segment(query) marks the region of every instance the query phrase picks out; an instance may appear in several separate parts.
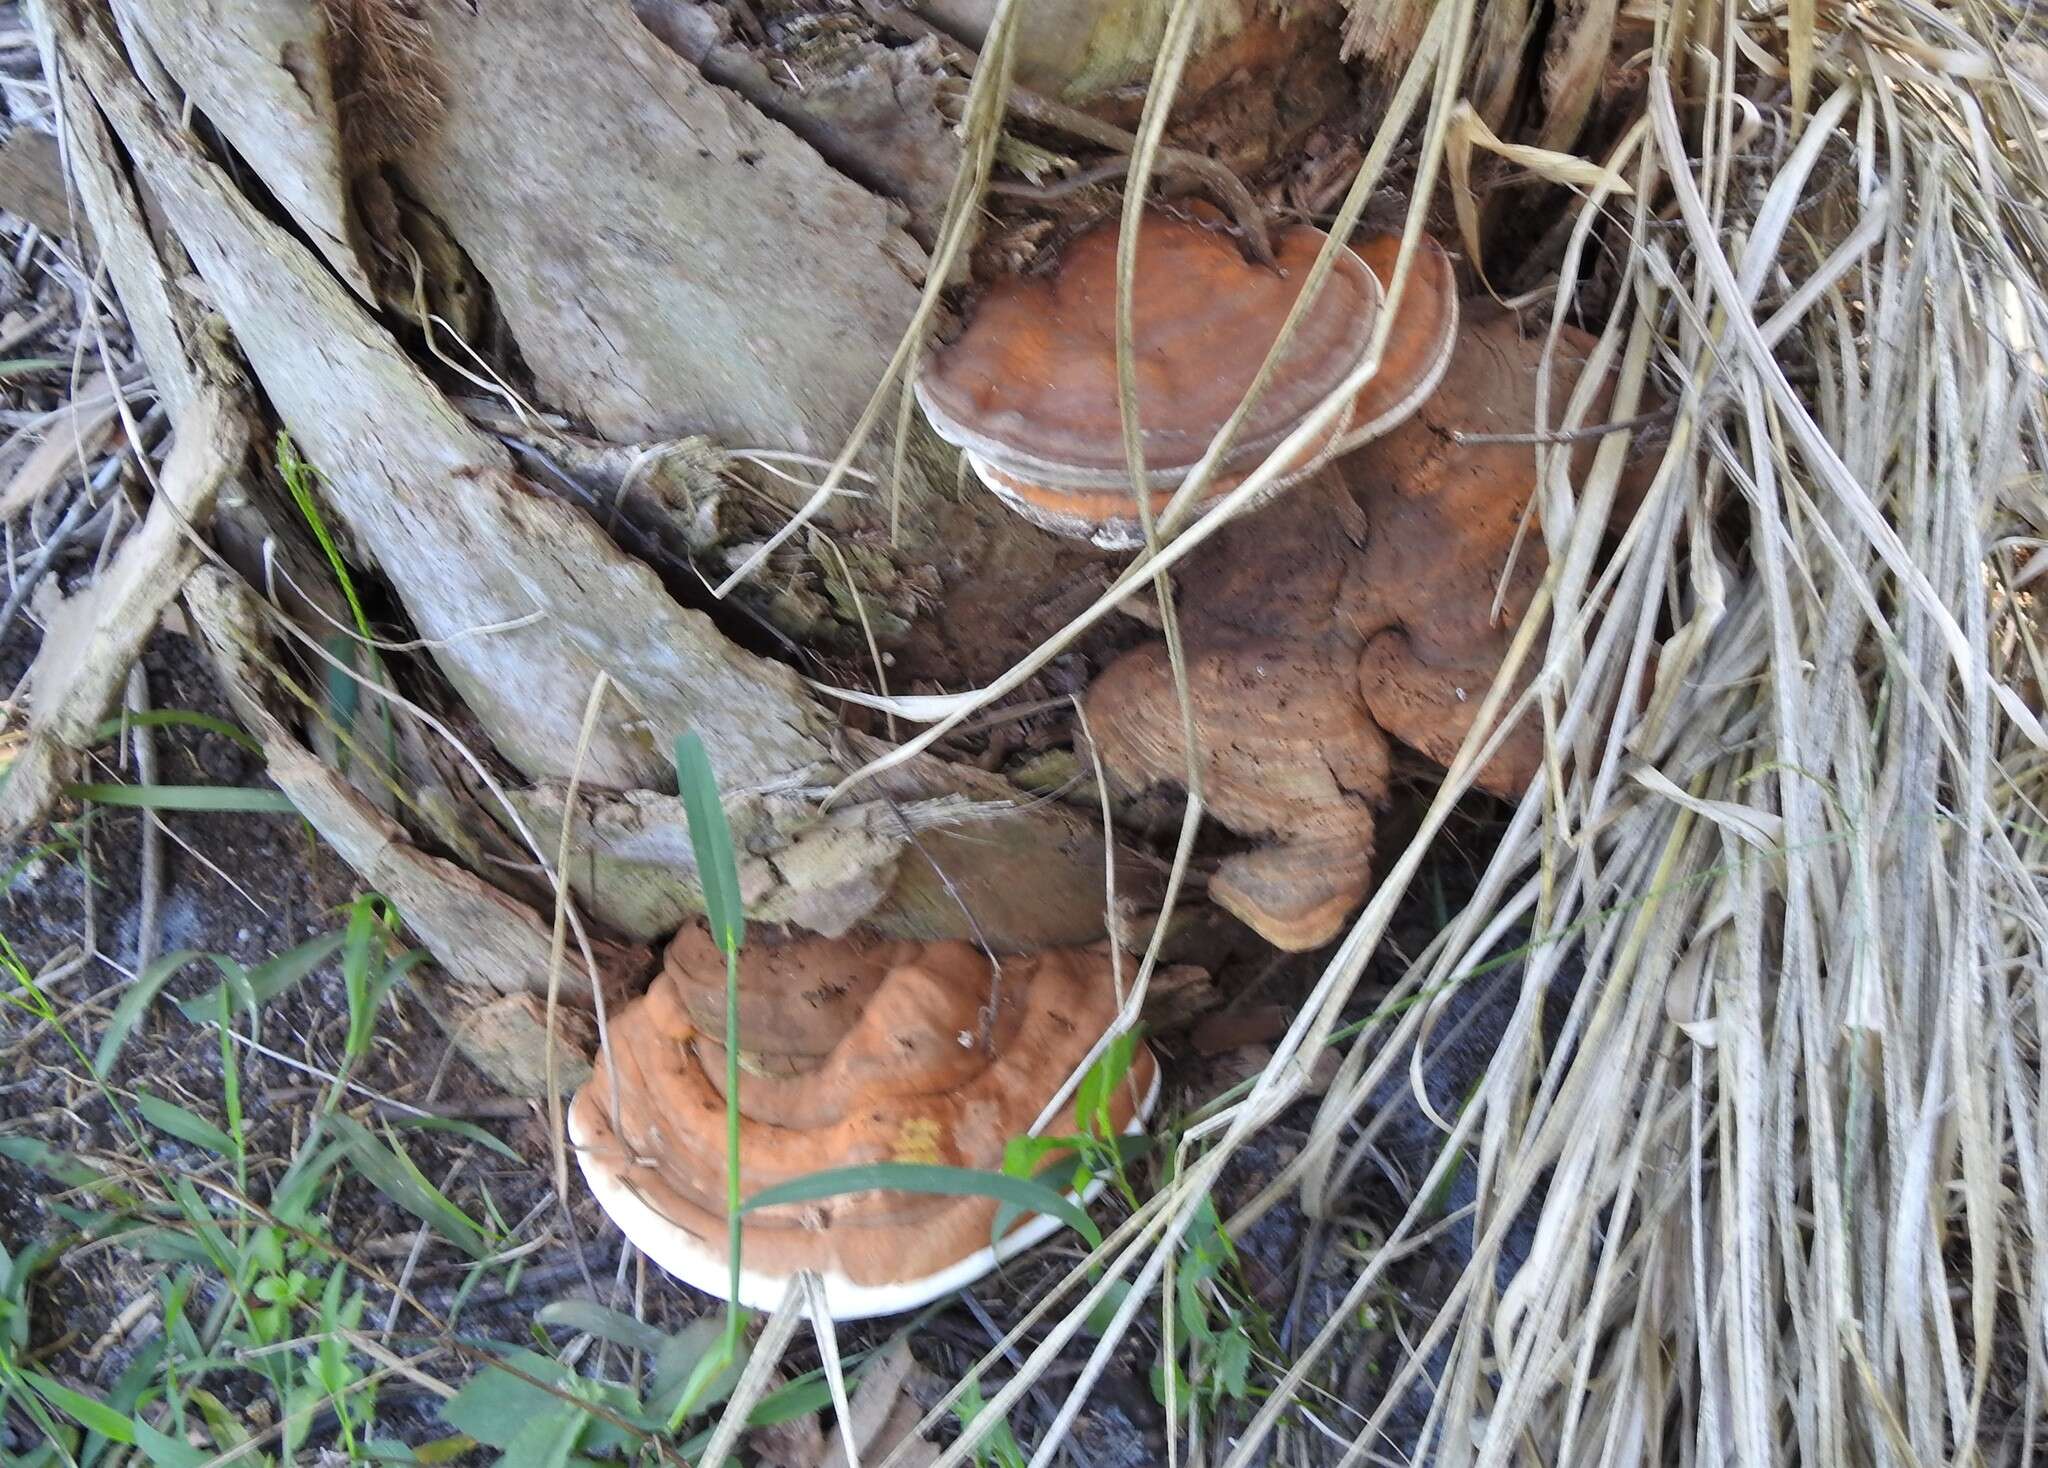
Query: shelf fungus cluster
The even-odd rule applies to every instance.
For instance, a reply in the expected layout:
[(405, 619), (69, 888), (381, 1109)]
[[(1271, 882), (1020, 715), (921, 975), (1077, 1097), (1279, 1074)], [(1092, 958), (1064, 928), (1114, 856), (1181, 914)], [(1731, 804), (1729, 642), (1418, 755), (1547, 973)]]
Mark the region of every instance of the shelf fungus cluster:
[[(1253, 846), (1220, 861), (1209, 896), (1282, 949), (1311, 949), (1333, 938), (1371, 888), (1375, 811), (1387, 801), (1393, 740), (1447, 765), (1467, 736), (1546, 568), (1542, 540), (1530, 519), (1538, 459), (1530, 441), (1545, 358), (1541, 337), (1498, 309), (1462, 320), (1454, 264), (1429, 238), (1413, 250), (1374, 373), (1319, 433), (1301, 433), (1313, 411), (1360, 373), (1390, 296), (1402, 241), (1386, 236), (1352, 242), (1283, 344), (1270, 378), (1219, 461), (1199, 510), (1206, 510), (1287, 444), (1262, 509), (1227, 526), (1176, 571), (1201, 785), (1211, 812)], [(964, 331), (929, 363), (917, 386), (927, 416), (987, 487), (1042, 527), (1116, 549), (1142, 545), (1140, 502), (1128, 471), (1119, 403), (1115, 324), (1117, 227), (1105, 223), (1072, 241), (1049, 276), (1007, 278), (987, 290)], [(1204, 217), (1144, 216), (1132, 280), (1134, 397), (1152, 512), (1163, 508), (1237, 408), (1300, 300), (1304, 279), (1327, 237), (1304, 227), (1279, 237), (1275, 267), (1252, 264)], [(1110, 772), (1134, 787), (1186, 781), (1184, 725), (1162, 643), (1129, 651), (1098, 676), (1086, 699), (1089, 723)], [(1542, 758), (1541, 730), (1524, 718), (1497, 742), (1476, 783), (1505, 797), (1525, 790)], [(1591, 342), (1569, 332), (1550, 360), (1550, 403), (1566, 402)], [(1598, 444), (1574, 450), (1581, 475)]]
[[(960, 448), (981, 483), (1042, 528), (1116, 550), (1143, 544), (1143, 512), (1132, 486), (1119, 404), (1115, 320), (1118, 229), (1112, 220), (1072, 240), (1050, 276), (1008, 276), (987, 290), (963, 334), (932, 358), (915, 387), (934, 431)], [(1155, 516), (1189, 476), (1243, 398), (1292, 313), (1326, 235), (1303, 226), (1276, 238), (1274, 267), (1248, 262), (1230, 237), (1201, 218), (1151, 212), (1141, 219), (1132, 295), (1134, 394), (1150, 509)], [(1320, 290), (1289, 336), (1269, 379), (1206, 485), (1199, 509), (1207, 509), (1294, 436), (1313, 409), (1362, 367), (1386, 296), (1375, 263), (1392, 264), (1383, 246), (1381, 262), (1349, 249), (1338, 253)], [(1413, 411), (1444, 371), (1457, 321), (1449, 259), (1433, 246), (1416, 258), (1399, 327), (1378, 371), (1347, 411), (1295, 446), (1270, 488), (1275, 492), (1310, 475), (1334, 454), (1382, 432)]]
[[(1204, 798), (1224, 826), (1261, 844), (1223, 860), (1209, 883), (1210, 897), (1282, 949), (1306, 950), (1332, 939), (1371, 889), (1374, 812), (1386, 799), (1392, 740), (1448, 765), (1468, 734), (1547, 567), (1540, 534), (1524, 520), (1536, 490), (1534, 450), (1516, 439), (1534, 422), (1543, 343), (1504, 312), (1465, 325), (1440, 386), (1407, 421), (1355, 449), (1263, 512), (1229, 524), (1176, 575)], [(1130, 650), (1098, 676), (1087, 697), (1088, 721), (1111, 773), (1136, 786), (1186, 779), (1182, 718), (1162, 643)], [(1543, 758), (1542, 730), (1526, 717), (1510, 727), (1476, 777), (1480, 789), (1511, 798), (1527, 788)], [(1551, 403), (1566, 402), (1592, 345), (1569, 332), (1552, 364)], [(1583, 475), (1598, 444), (1588, 440), (1575, 451)], [(1639, 470), (1623, 480), (1624, 498), (1641, 487)]]
[[(1067, 949), (1002, 960), (1000, 976), (978, 950), (964, 944), (800, 937), (770, 946), (750, 944), (739, 962), (741, 1196), (821, 1171), (891, 1161), (998, 1170), (1010, 1139), (1023, 1135), (1111, 1024), (1118, 1006), (1106, 949)], [(701, 923), (679, 932), (651, 989), (610, 1020), (606, 1052), (570, 1109), (570, 1136), (594, 1196), (632, 1242), (669, 1273), (712, 1294), (727, 1294), (725, 962)], [(834, 1319), (860, 1318), (914, 1309), (970, 1282), (1057, 1229), (1054, 1218), (1026, 1215), (996, 1241), (997, 1201), (870, 1189), (806, 1204), (761, 1208), (744, 1217), (740, 1298), (751, 1307), (774, 1308), (797, 1271), (815, 1271)], [(1142, 1046), (1130, 1076), (1110, 1103), (1115, 1124), (1135, 1131), (1157, 1095), (1158, 1068)]]

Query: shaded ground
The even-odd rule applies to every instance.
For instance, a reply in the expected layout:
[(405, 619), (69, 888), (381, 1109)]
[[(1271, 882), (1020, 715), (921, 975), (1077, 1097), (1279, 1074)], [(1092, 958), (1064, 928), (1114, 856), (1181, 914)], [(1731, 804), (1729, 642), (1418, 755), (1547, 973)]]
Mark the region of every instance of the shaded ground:
[[(526, 1104), (497, 1095), (450, 1051), (416, 996), (399, 991), (384, 1011), (346, 1111), (367, 1123), (420, 1111), (481, 1125), (519, 1155), (516, 1163), (458, 1133), (405, 1129), (401, 1144), (419, 1170), (473, 1217), (499, 1217), (519, 1266), (488, 1270), (459, 1303), (464, 1338), (531, 1343), (535, 1315), (554, 1300), (595, 1298), (669, 1332), (708, 1307), (703, 1297), (640, 1271), (573, 1175), (567, 1215), (553, 1195), (545, 1119)], [(52, 829), (49, 848), (16, 873), (0, 910), (0, 925), (30, 974), (44, 974), (64, 1031), (11, 1014), (0, 1027), (0, 1136), (31, 1137), (133, 1181), (145, 1197), (162, 1196), (146, 1165), (232, 1191), (229, 1164), (204, 1149), (155, 1133), (145, 1160), (64, 1036), (93, 1052), (133, 974), (140, 929), (142, 813), (99, 807)], [(335, 928), (354, 890), (351, 874), (289, 817), (179, 813), (165, 816), (157, 949), (228, 955), (250, 966)], [(105, 1393), (162, 1329), (161, 1297), (177, 1266), (120, 1243), (72, 1240), (31, 1289), (29, 1360), (82, 1390)], [(262, 1011), (260, 1032), (235, 1047), (253, 1165), (247, 1196), (263, 1199), (302, 1143), (342, 1057), (348, 1001), (332, 961)], [(1274, 1210), (1239, 1240), (1240, 1266), (1217, 1282), (1217, 1326), (1244, 1332), (1264, 1359), (1321, 1326), (1349, 1281), (1357, 1233), (1399, 1214), (1398, 1199), (1363, 1197), (1351, 1226), (1313, 1231), (1291, 1203)], [(344, 1256), (403, 1280), (420, 1305), (446, 1316), (470, 1270), (464, 1257), (356, 1176), (327, 1198), (327, 1236)], [(1056, 1241), (919, 1324), (910, 1393), (934, 1400), (1073, 1265), (1074, 1249)], [(107, 1081), (124, 1103), (143, 1088), (225, 1126), (218, 1034), (160, 1000), (133, 1031)], [(1155, 1393), (1157, 1318), (1099, 1385), (1067, 1459), (1090, 1466), (1160, 1462), (1166, 1422)], [(14, 1160), (0, 1160), (0, 1239), (12, 1253), (69, 1233), (62, 1209), (89, 1201)], [(1242, 961), (1222, 976), (1248, 1037), (1290, 1013), (1321, 966), (1313, 956)], [(160, 782), (260, 786), (256, 760), (220, 734), (165, 727), (154, 735)], [(1179, 1115), (1258, 1069), (1264, 1052), (1255, 1037), (1219, 1050), (1185, 1034), (1161, 1039)], [(147, 667), (153, 706), (227, 716), (206, 671), (182, 636), (159, 634)], [(1310, 1121), (1307, 1104), (1245, 1149), (1215, 1200), (1225, 1216), (1248, 1201), (1291, 1157)], [(1341, 1378), (1324, 1384), (1319, 1415), (1347, 1434), (1383, 1353), (1377, 1333), (1360, 1329)], [(435, 1392), (394, 1379), (381, 1392), (383, 1431), (414, 1444), (448, 1436)], [(439, 1333), (411, 1307), (390, 1313), (390, 1292), (371, 1288), (368, 1315), (391, 1350), (410, 1356)], [(1026, 1448), (1078, 1371), (1085, 1335), (1012, 1420)], [(801, 1426), (760, 1441), (761, 1462), (813, 1458), (817, 1434)], [(259, 1429), (271, 1410), (253, 1376), (215, 1388)], [(1257, 1408), (1256, 1398), (1222, 1395), (1212, 1405), (1211, 1432), (1225, 1436)], [(191, 997), (217, 980), (212, 966), (197, 962), (169, 984), (170, 997)], [(432, 1380), (459, 1384), (470, 1362), (445, 1353), (426, 1366)], [(0, 653), (0, 670), (17, 676), (26, 655), (26, 624)], [(843, 1332), (848, 1352), (886, 1339), (886, 1328)], [(814, 1365), (814, 1350), (800, 1338), (784, 1374)], [(108, 745), (102, 779), (126, 779)], [(991, 1395), (1009, 1375), (1001, 1365), (982, 1384)], [(221, 1292), (218, 1278), (201, 1282), (201, 1304)], [(12, 1419), (12, 1450), (30, 1446)], [(1384, 1303), (1403, 1310), (1397, 1282)]]

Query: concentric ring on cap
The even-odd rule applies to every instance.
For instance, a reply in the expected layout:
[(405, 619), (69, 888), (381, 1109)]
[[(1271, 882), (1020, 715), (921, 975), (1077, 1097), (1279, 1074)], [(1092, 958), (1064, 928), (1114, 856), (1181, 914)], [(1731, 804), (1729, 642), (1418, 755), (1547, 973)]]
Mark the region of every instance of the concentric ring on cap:
[[(1116, 225), (1110, 221), (1073, 240), (1051, 276), (1007, 278), (987, 292), (963, 336), (933, 357), (915, 384), (918, 398), (938, 434), (1013, 477), (1060, 488), (1117, 489), (1129, 485), (1118, 402), (1115, 339)], [(1228, 236), (1195, 222), (1155, 212), (1142, 220), (1133, 295), (1134, 361), (1148, 483), (1169, 489), (1184, 477), (1243, 398), (1277, 337), (1326, 238), (1319, 231), (1298, 227), (1276, 241), (1277, 269), (1245, 262)], [(1235, 437), (1225, 469), (1257, 463), (1362, 361), (1382, 298), (1380, 283), (1363, 261), (1347, 250), (1338, 254), (1312, 309), (1292, 333), (1277, 370)]]

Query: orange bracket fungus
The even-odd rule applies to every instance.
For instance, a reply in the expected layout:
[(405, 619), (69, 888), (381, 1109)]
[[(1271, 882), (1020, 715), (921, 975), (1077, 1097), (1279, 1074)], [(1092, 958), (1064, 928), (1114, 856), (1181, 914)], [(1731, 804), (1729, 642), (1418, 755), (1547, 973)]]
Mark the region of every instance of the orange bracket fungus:
[[(1440, 385), (1449, 367), (1458, 337), (1459, 315), (1455, 269), (1447, 252), (1436, 240), (1422, 235), (1413, 254), (1408, 276), (1378, 369), (1353, 402), (1348, 426), (1338, 440), (1337, 453), (1346, 453), (1388, 433), (1412, 417)], [(1385, 234), (1351, 246), (1386, 291), (1391, 289), (1401, 243), (1399, 236)]]
[[(741, 1196), (825, 1170), (895, 1161), (999, 1170), (1009, 1141), (1027, 1131), (1113, 1022), (1117, 1007), (1107, 949), (1065, 949), (1003, 960), (999, 981), (981, 951), (964, 944), (803, 937), (741, 954)], [(570, 1108), (569, 1131), (593, 1195), (634, 1244), (673, 1276), (715, 1295), (728, 1293), (724, 959), (701, 923), (678, 933), (652, 988), (609, 1021), (606, 1053)], [(749, 1212), (744, 1219), (740, 1299), (750, 1307), (774, 1308), (797, 1271), (817, 1272), (836, 1320), (909, 1311), (969, 1283), (1060, 1227), (1051, 1216), (1026, 1216), (994, 1243), (996, 1200), (873, 1190)], [(1140, 1046), (1131, 1073), (1109, 1102), (1116, 1127), (1136, 1131), (1155, 1099), (1160, 1078), (1152, 1057)]]
[[(1015, 509), (1045, 529), (1119, 550), (1142, 545), (1142, 526), (1125, 459), (1117, 391), (1115, 325), (1117, 227), (1106, 222), (1074, 239), (1050, 276), (1011, 276), (991, 287), (964, 333), (935, 357), (917, 381), (917, 395), (936, 433), (962, 448), (980, 480)], [(1326, 235), (1301, 226), (1278, 237), (1271, 269), (1245, 260), (1227, 236), (1201, 222), (1154, 211), (1142, 216), (1133, 284), (1133, 355), (1148, 486), (1156, 515), (1192, 469), (1245, 394), (1294, 305)], [(1242, 482), (1364, 359), (1397, 257), (1399, 239), (1386, 236), (1339, 254), (1314, 305), (1290, 336), (1273, 375), (1212, 477), (1202, 509)], [(1446, 371), (1458, 322), (1454, 270), (1442, 247), (1425, 238), (1414, 255), (1399, 314), (1377, 371), (1351, 406), (1282, 470), (1274, 491), (1301, 480), (1337, 452), (1378, 437), (1413, 413)]]
[[(1389, 744), (1357, 694), (1354, 673), (1360, 642), (1335, 614), (1366, 528), (1359, 509), (1325, 473), (1270, 510), (1228, 525), (1191, 561), (1179, 602), (1204, 801), (1224, 826), (1263, 844), (1224, 860), (1209, 881), (1210, 898), (1280, 948), (1305, 951), (1335, 934), (1370, 886), (1374, 810), (1388, 795)], [(1135, 786), (1181, 782), (1187, 771), (1182, 721), (1164, 643), (1152, 642), (1126, 653), (1096, 678), (1086, 697), (1087, 720), (1108, 770)]]
[[(1462, 328), (1437, 389), (1406, 422), (1340, 459), (1270, 508), (1224, 528), (1180, 573), (1180, 607), (1204, 798), (1224, 826), (1261, 844), (1223, 860), (1208, 885), (1211, 898), (1281, 949), (1304, 950), (1331, 940), (1370, 890), (1374, 811), (1387, 797), (1391, 739), (1448, 764), (1467, 735), (1547, 567), (1541, 536), (1533, 521), (1518, 539), (1536, 484), (1532, 439), (1543, 340), (1503, 312)], [(1130, 650), (1097, 677), (1087, 696), (1087, 716), (1109, 770), (1138, 786), (1185, 780), (1182, 720), (1162, 643)], [(1525, 790), (1542, 762), (1541, 727), (1523, 717), (1476, 775), (1480, 788), (1508, 797)], [(1566, 403), (1591, 341), (1567, 330), (1553, 360), (1552, 411)], [(1575, 473), (1583, 476), (1599, 443), (1589, 438), (1574, 449)], [(1605, 390), (1594, 401), (1595, 420), (1607, 410)]]
[[(979, 479), (1009, 505), (1045, 529), (1117, 550), (1142, 545), (1142, 525), (1126, 462), (1118, 400), (1115, 329), (1117, 225), (1111, 220), (1071, 241), (1050, 276), (1007, 276), (989, 288), (962, 336), (934, 356), (917, 380), (916, 393), (936, 433), (962, 448)], [(1275, 240), (1275, 268), (1248, 263), (1227, 235), (1196, 220), (1154, 211), (1142, 216), (1133, 289), (1133, 348), (1137, 405), (1153, 511), (1162, 509), (1245, 394), (1295, 302), (1325, 236), (1309, 228), (1292, 229)], [(1363, 360), (1381, 298), (1380, 284), (1362, 258), (1340, 253), (1314, 305), (1290, 337), (1268, 386), (1239, 429), (1213, 480), (1205, 505), (1242, 481)], [(1299, 479), (1322, 462), (1347, 420), (1342, 414), (1319, 443), (1309, 446), (1281, 480)]]

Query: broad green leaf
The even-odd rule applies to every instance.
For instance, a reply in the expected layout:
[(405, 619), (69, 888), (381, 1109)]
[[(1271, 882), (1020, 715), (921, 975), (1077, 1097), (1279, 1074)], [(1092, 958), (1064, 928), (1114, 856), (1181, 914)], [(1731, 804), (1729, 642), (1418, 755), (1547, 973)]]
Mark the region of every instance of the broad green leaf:
[(673, 1432), (685, 1419), (728, 1397), (745, 1365), (751, 1349), (741, 1343), (734, 1317), (728, 1316), (727, 1322), (709, 1348), (696, 1358), (669, 1408), (666, 1420), (669, 1431)]
[(157, 1129), (180, 1140), (209, 1149), (224, 1157), (231, 1156), (235, 1150), (233, 1140), (217, 1126), (183, 1107), (147, 1092), (136, 1092), (136, 1106), (146, 1120)]
[[(702, 1366), (721, 1340), (723, 1323), (707, 1316), (690, 1322), (664, 1341), (657, 1350), (647, 1402), (648, 1415), (658, 1422), (674, 1423), (691, 1412), (727, 1398), (738, 1380), (739, 1363), (726, 1360), (726, 1374), (714, 1381)], [(701, 1400), (693, 1400), (690, 1389), (702, 1376)]]
[(477, 1259), (486, 1256), (490, 1250), (480, 1228), (421, 1173), (408, 1158), (340, 1112), (328, 1115), (327, 1124), (347, 1150), (347, 1155), (364, 1177), (395, 1203), (428, 1224)]
[(504, 1445), (503, 1468), (569, 1468), (573, 1452), (587, 1429), (596, 1419), (588, 1412), (573, 1404), (556, 1400), (546, 1412), (530, 1417), (516, 1425), (518, 1429)]
[(1037, 1182), (995, 1172), (913, 1163), (879, 1163), (815, 1172), (761, 1191), (743, 1203), (742, 1213), (765, 1207), (811, 1202), (870, 1190), (891, 1190), (929, 1195), (988, 1197), (1026, 1211), (1056, 1217), (1075, 1229), (1093, 1247), (1100, 1247), (1102, 1236), (1086, 1212), (1058, 1191)]
[(683, 803), (711, 931), (722, 950), (729, 954), (738, 951), (744, 935), (744, 916), (740, 897), (734, 845), (715, 776), (701, 738), (694, 731), (679, 738), (674, 749), (679, 791)]
[(754, 1426), (771, 1426), (816, 1413), (831, 1405), (830, 1385), (823, 1373), (814, 1371), (762, 1397), (749, 1415), (748, 1422)]
[(641, 1350), (651, 1355), (659, 1352), (669, 1339), (663, 1333), (624, 1313), (601, 1306), (589, 1300), (565, 1299), (552, 1302), (538, 1310), (536, 1317), (538, 1323), (588, 1334), (624, 1348)]
[(66, 796), (107, 806), (190, 812), (298, 814), (297, 809), (282, 791), (253, 787), (151, 784), (138, 785), (98, 783), (64, 786)]
[(106, 1075), (144, 1012), (170, 978), (199, 956), (195, 950), (181, 949), (162, 956), (149, 965), (124, 992), (103, 1034), (94, 1059), (94, 1073), (102, 1078)]
[(450, 1427), (488, 1446), (506, 1449), (525, 1421), (557, 1411), (569, 1404), (534, 1383), (541, 1382), (567, 1390), (569, 1375), (558, 1362), (529, 1351), (508, 1348), (499, 1354), (507, 1370), (495, 1362), (484, 1364), (455, 1396), (441, 1403), (440, 1416)]
[(1075, 1094), (1074, 1113), (1077, 1130), (1107, 1136), (1116, 1133), (1109, 1105), (1116, 1088), (1129, 1076), (1136, 1055), (1137, 1039), (1135, 1032), (1127, 1030), (1115, 1036), (1105, 1051), (1083, 1076)]
[(49, 1404), (89, 1429), (115, 1442), (133, 1445), (135, 1438), (128, 1416), (96, 1399), (85, 1395), (37, 1371), (24, 1369), (21, 1374)]

